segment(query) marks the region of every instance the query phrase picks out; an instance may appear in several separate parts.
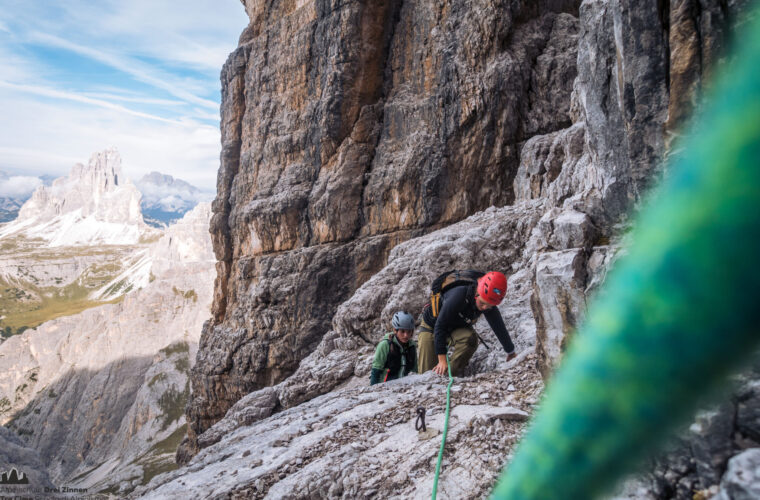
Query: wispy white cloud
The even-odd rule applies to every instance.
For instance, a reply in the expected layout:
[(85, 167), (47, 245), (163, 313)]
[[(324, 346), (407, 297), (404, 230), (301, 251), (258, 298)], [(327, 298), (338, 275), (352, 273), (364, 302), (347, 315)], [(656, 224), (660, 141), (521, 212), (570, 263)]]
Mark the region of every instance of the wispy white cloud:
[(219, 103), (200, 97), (185, 89), (186, 79), (179, 80), (150, 66), (118, 53), (111, 53), (101, 50), (97, 50), (77, 44), (56, 36), (40, 33), (32, 33), (31, 38), (35, 41), (66, 50), (88, 57), (101, 63), (128, 74), (140, 81), (165, 91), (178, 98), (203, 107), (217, 108)]
[(28, 58), (15, 52), (10, 48), (0, 43), (0, 73), (3, 79), (18, 82), (33, 81), (40, 78), (40, 71)]
[(175, 62), (183, 66), (218, 72), (227, 55), (236, 46), (238, 37), (248, 21), (240, 0), (196, 0), (179, 4), (174, 0), (100, 0), (96, 3), (89, 0), (36, 0), (32, 2), (17, 2), (15, 7), (6, 8), (0, 11), (0, 23), (21, 24), (29, 31), (53, 34), (83, 44), (93, 43), (108, 50), (134, 55), (150, 57), (158, 61)]
[(167, 119), (159, 116), (132, 110), (123, 106), (99, 99), (95, 99), (74, 93), (32, 85), (19, 85), (0, 80), (0, 87), (41, 96), (68, 100), (100, 107), (144, 118), (170, 123), (180, 123), (179, 121)]
[[(195, 0), (190, 8), (178, 8), (175, 0), (131, 0), (127, 2), (114, 0), (99, 19), (98, 29), (132, 39), (139, 52), (159, 59), (175, 61), (185, 66), (207, 69), (218, 74), (222, 64), (231, 50), (237, 43), (238, 36), (249, 21), (239, 0)], [(98, 15), (90, 9), (83, 9), (93, 16)]]
[(36, 188), (42, 185), (42, 181), (38, 177), (26, 176), (11, 176), (4, 179), (0, 178), (0, 197), (15, 198), (15, 199), (28, 197)]
[(0, 169), (17, 174), (21, 172), (37, 175), (47, 174), (48, 175), (58, 175), (65, 171), (65, 168), (69, 168), (76, 163), (83, 162), (87, 158), (82, 158), (40, 149), (40, 148), (0, 146)]
[(36, 174), (43, 173), (59, 176), (64, 175), (75, 162), (86, 162), (92, 153), (113, 145), (118, 148), (124, 161), (125, 174), (135, 180), (152, 171), (157, 171), (178, 176), (199, 187), (206, 189), (213, 188), (219, 163), (220, 133), (217, 127), (190, 120), (159, 121), (114, 109), (82, 106), (77, 101), (57, 100), (39, 100), (30, 95), (16, 93), (12, 98), (3, 96), (4, 92), (0, 86), (0, 102), (4, 102), (3, 118), (0, 122), (0, 170), (14, 169)]
[(199, 119), (219, 121), (220, 119), (220, 115), (219, 111), (212, 113), (206, 112), (202, 110), (194, 109), (193, 116)]
[(143, 196), (143, 201), (149, 204), (159, 206), (164, 210), (176, 210), (179, 208), (190, 208), (199, 202), (210, 201), (213, 199), (213, 193), (208, 191), (202, 191), (189, 184), (179, 180), (175, 184), (167, 185), (158, 185), (147, 182), (138, 182), (136, 183)]
[[(86, 97), (108, 101), (118, 101), (130, 103), (154, 105), (159, 106), (167, 106), (174, 107), (184, 105), (183, 101), (166, 99), (146, 97), (138, 95), (126, 95), (118, 93), (115, 93), (104, 91), (99, 92), (85, 92), (82, 94)], [(202, 118), (205, 118), (209, 115), (206, 115)], [(114, 89), (114, 91), (118, 91), (118, 89)], [(198, 117), (201, 118), (200, 114)]]

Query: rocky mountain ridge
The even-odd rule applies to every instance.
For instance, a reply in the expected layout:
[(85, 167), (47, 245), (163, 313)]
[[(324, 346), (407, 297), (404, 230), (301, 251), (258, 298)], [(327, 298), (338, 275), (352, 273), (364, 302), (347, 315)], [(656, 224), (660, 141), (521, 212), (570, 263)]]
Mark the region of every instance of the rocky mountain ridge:
[[(577, 32), (577, 3), (556, 1), (542, 12), (519, 4), (486, 3), (481, 7), (455, 3), (443, 7), (424, 3), (352, 4), (325, 10), (320, 2), (307, 2), (298, 8), (283, 1), (268, 7), (253, 1), (246, 6), (252, 22), (223, 70), (222, 136), (223, 150), (211, 231), (219, 264), (213, 318), (204, 331), (202, 353), (192, 379), (197, 404), (190, 405), (191, 434), (203, 432), (245, 393), (286, 379), (329, 331), (337, 307), (386, 264), (389, 251), (400, 242), (460, 220), (492, 205), (502, 206), (514, 200), (511, 184), (518, 167), (518, 145), (526, 138), (524, 130), (560, 131), (568, 124)], [(531, 89), (549, 85), (549, 81), (562, 82), (553, 94), (531, 94)], [(267, 64), (267, 53), (291, 54)], [(531, 63), (535, 60), (544, 63), (534, 72)]]
[[(268, 416), (266, 390), (240, 401), (217, 426), (220, 440), (204, 449), (190, 466), (160, 477), (147, 487), (135, 491), (142, 498), (232, 497), (237, 498), (337, 498), (341, 497), (430, 498), (434, 468), (443, 420), (445, 381), (431, 372), (372, 387), (348, 387), (322, 395), (300, 406)], [(452, 389), (453, 408), (447, 440), (449, 452), (446, 457), (439, 487), (440, 498), (470, 498), (486, 496), (513, 443), (517, 441), (543, 386), (537, 371), (525, 363), (502, 372), (477, 375), (470, 383), (457, 382)], [(418, 406), (425, 409), (428, 432), (418, 434), (415, 427)], [(387, 467), (389, 454), (394, 457), (394, 467)]]
[(30, 238), (40, 238), (47, 241), (50, 247), (107, 244), (115, 245), (136, 244), (143, 237), (152, 234), (144, 223), (140, 209), (140, 194), (132, 183), (122, 175), (121, 159), (116, 149), (109, 149), (92, 155), (87, 165), (77, 164), (73, 166), (68, 177), (56, 179), (50, 187), (40, 186), (22, 207), (16, 220), (0, 228), (0, 238), (20, 233)]
[[(420, 309), (432, 277), (449, 268), (501, 269), (509, 274), (509, 292), (500, 309), (521, 356), (509, 364), (483, 321), (475, 327), (492, 349), (480, 344), (465, 376), (455, 380), (451, 426), (439, 491), (449, 497), (484, 498), (521, 435), (548, 378), (614, 260), (624, 251), (626, 215), (662, 173), (657, 168), (693, 106), (746, 4), (740, 1), (684, 1), (648, 4), (619, 0), (537, 1), (349, 2), (244, 0), (251, 22), (223, 70), (222, 157), (211, 227), (216, 266), (211, 319), (204, 325), (193, 370), (164, 379), (139, 358), (99, 368), (82, 383), (64, 377), (66, 392), (56, 403), (34, 397), (13, 426), (53, 460), (51, 477), (135, 497), (188, 498), (429, 497), (442, 420), (446, 380), (429, 373), (374, 387), (366, 387), (372, 353), (395, 309)], [(757, 455), (758, 377), (749, 372), (725, 411), (700, 414), (680, 449), (652, 471), (624, 485), (617, 498), (751, 498)], [(164, 450), (178, 435), (147, 417), (156, 401), (173, 402), (188, 379), (187, 434), (176, 455), (184, 468), (155, 476), (164, 464), (153, 449), (140, 461), (149, 433), (159, 436)], [(98, 405), (78, 418), (73, 434), (81, 440), (58, 439), (74, 404), (97, 392), (106, 374), (132, 381), (107, 404), (129, 410), (129, 422), (98, 421)], [(10, 392), (39, 378), (24, 365)], [(423, 406), (430, 432), (413, 431), (419, 406)], [(33, 432), (42, 415), (63, 424), (41, 433)], [(176, 368), (175, 347), (153, 360)], [(126, 300), (121, 314), (139, 317)], [(175, 299), (193, 300), (182, 288)], [(18, 357), (33, 367), (32, 354)], [(169, 426), (181, 423), (171, 412)], [(155, 328), (141, 318), (140, 328)], [(137, 448), (123, 444), (132, 436)]]
[[(163, 228), (177, 221), (188, 211), (200, 202), (210, 201), (213, 197), (211, 193), (203, 191), (180, 179), (176, 179), (172, 176), (153, 171), (134, 183), (142, 196), (140, 204), (145, 222), (152, 227)], [(39, 176), (15, 175), (0, 171), (0, 223), (11, 222), (16, 219), (23, 204), (31, 198), (36, 187), (40, 185), (50, 187), (57, 178), (48, 174)]]
[[(0, 332), (6, 337), (60, 316), (70, 315), (106, 302), (116, 301), (129, 292), (146, 286), (151, 279), (152, 257), (150, 247), (164, 232), (145, 224), (141, 210), (141, 195), (135, 186), (123, 175), (118, 151), (112, 148), (93, 154), (87, 166), (80, 164), (73, 166), (70, 176), (54, 180), (49, 186), (41, 185), (23, 206), (17, 219), (0, 227)], [(182, 214), (187, 213), (197, 202), (183, 206)]]
[(174, 452), (186, 430), (183, 412), (189, 392), (188, 370), (194, 362), (201, 326), (210, 313), (214, 262), (208, 228), (211, 212), (210, 203), (196, 204), (183, 218), (161, 231), (149, 228), (142, 220), (139, 191), (122, 174), (119, 153), (113, 149), (94, 154), (88, 165), (76, 165), (69, 176), (36, 190), (16, 221), (0, 227), (0, 319), (4, 342), (0, 343), (0, 419), (4, 452), (0, 462), (28, 474), (32, 486), (0, 484), (0, 494), (28, 494), (47, 487), (50, 495), (67, 492), (127, 492), (160, 473), (175, 468)]
[(173, 453), (185, 431), (183, 411), (189, 390), (188, 370), (194, 361), (201, 326), (208, 316), (212, 293), (213, 254), (207, 230), (210, 217), (210, 204), (200, 204), (148, 248), (145, 255), (150, 279), (142, 289), (127, 294), (121, 302), (89, 309), (81, 313), (47, 322), (36, 328), (10, 338), (0, 345), (0, 371), (8, 375), (0, 382), (0, 419), (38, 453), (52, 483), (96, 491), (127, 491), (147, 481), (155, 474), (174, 468)]

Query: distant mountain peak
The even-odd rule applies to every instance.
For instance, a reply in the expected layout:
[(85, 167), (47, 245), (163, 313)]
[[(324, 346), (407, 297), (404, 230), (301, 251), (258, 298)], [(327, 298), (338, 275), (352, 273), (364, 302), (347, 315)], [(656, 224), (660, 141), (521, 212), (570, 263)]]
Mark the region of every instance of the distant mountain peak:
[(75, 164), (72, 168), (68, 178), (62, 178), (69, 182), (84, 182), (90, 185), (96, 186), (100, 185), (105, 191), (112, 191), (124, 180), (122, 174), (122, 161), (119, 153), (116, 148), (110, 148), (100, 152), (93, 153), (87, 165), (86, 166), (80, 163)]
[(0, 231), (0, 236), (18, 232), (48, 240), (52, 246), (104, 244), (134, 244), (148, 229), (144, 222), (140, 206), (141, 194), (132, 182), (123, 175), (121, 157), (114, 147), (93, 154), (87, 164), (78, 163), (73, 166), (68, 176), (56, 179), (51, 186), (39, 186), (30, 199), (23, 204), (16, 220)]
[(137, 224), (142, 223), (142, 215), (139, 207), (141, 195), (132, 183), (123, 176), (121, 158), (116, 148), (110, 148), (103, 151), (94, 153), (86, 165), (77, 162), (71, 169), (69, 176), (56, 179), (50, 187), (40, 186), (20, 210), (18, 220), (38, 219), (49, 220), (54, 217), (81, 210), (82, 217), (94, 216), (98, 221)]
[(173, 188), (178, 191), (184, 191), (191, 194), (201, 193), (201, 190), (187, 182), (181, 179), (177, 179), (171, 175), (154, 171), (144, 176), (135, 184), (149, 192), (142, 194), (147, 195), (154, 194), (150, 188), (154, 188), (153, 190), (161, 188)]

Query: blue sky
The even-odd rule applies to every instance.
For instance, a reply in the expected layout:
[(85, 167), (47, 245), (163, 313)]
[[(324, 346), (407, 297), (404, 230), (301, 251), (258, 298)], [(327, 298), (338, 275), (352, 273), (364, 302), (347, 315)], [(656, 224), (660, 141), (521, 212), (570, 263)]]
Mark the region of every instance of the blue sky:
[(214, 190), (220, 150), (219, 136), (220, 69), (248, 21), (241, 0), (189, 0), (182, 2), (163, 0), (1, 0), (0, 19), (0, 169), (14, 175), (66, 175), (75, 162), (86, 163), (92, 153), (114, 145), (121, 152), (124, 173), (134, 181), (153, 170), (179, 177), (205, 190)]

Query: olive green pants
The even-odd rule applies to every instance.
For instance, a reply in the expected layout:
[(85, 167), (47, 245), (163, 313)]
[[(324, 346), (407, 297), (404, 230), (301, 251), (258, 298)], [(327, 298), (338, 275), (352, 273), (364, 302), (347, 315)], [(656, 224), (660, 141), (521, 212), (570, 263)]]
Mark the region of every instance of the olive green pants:
[[(478, 338), (473, 328), (468, 327), (453, 330), (447, 340), (448, 347), (453, 347), (453, 352), (449, 358), (449, 362), (451, 366), (451, 372), (453, 376), (462, 376), (466, 367), (477, 348), (478, 344)], [(418, 344), (418, 373), (423, 373), (434, 368), (438, 363), (438, 358), (435, 352), (434, 339), (433, 332), (423, 327), (419, 330), (417, 342)]]

